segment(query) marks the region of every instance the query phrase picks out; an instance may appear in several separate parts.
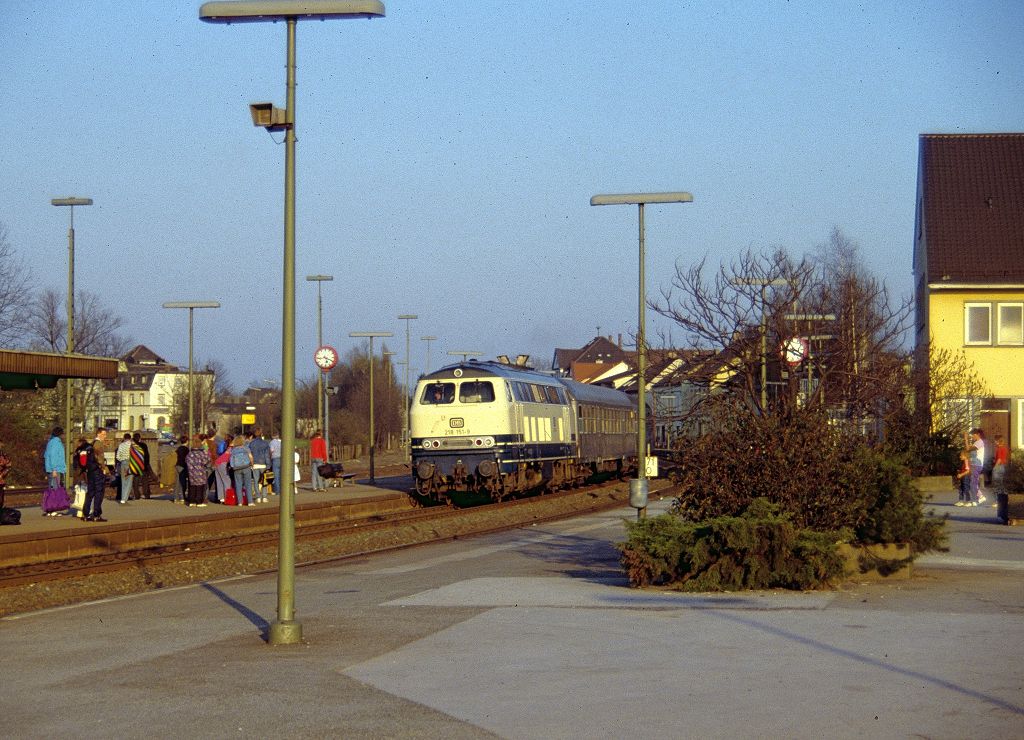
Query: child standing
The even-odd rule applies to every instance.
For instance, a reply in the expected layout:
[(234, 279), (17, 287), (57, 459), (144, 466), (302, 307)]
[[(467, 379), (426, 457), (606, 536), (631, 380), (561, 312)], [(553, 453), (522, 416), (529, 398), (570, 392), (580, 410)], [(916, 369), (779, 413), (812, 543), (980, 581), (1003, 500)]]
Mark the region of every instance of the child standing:
[(970, 450), (962, 450), (959, 454), (960, 462), (960, 467), (956, 475), (959, 493), (958, 500), (955, 505), (959, 507), (968, 506), (977, 506), (972, 502), (970, 489), (971, 481)]

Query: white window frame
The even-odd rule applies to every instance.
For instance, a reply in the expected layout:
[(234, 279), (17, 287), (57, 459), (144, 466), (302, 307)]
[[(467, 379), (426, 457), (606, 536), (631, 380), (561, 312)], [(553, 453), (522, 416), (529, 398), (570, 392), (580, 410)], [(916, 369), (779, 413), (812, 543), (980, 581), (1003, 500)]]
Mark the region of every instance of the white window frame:
[[(997, 304), (996, 317), (996, 343), (1001, 346), (1024, 346), (1024, 302), (1002, 302)], [(1003, 335), (1003, 308), (1017, 308), (1020, 312), (1020, 322), (1016, 327), (1019, 338), (1012, 340), (1004, 340)]]
[[(988, 346), (992, 345), (992, 303), (988, 302), (968, 302), (964, 304), (964, 344), (967, 346)], [(971, 324), (969, 316), (972, 309), (977, 309), (982, 307), (988, 311), (988, 327), (987, 338), (983, 340), (972, 340), (970, 336), (970, 328)]]

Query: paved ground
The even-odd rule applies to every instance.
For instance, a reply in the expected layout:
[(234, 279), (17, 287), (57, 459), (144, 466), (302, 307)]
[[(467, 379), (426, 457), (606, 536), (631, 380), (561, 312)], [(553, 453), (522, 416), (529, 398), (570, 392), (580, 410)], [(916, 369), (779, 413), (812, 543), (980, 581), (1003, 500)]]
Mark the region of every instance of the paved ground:
[(959, 510), (941, 493), (933, 508), (951, 514), (952, 551), (924, 558), (911, 581), (858, 584), (833, 592), (693, 595), (626, 589), (611, 543), (621, 539), (624, 510), (300, 571), (296, 597), (305, 645), (272, 649), (262, 641), (276, 605), (273, 577), (250, 577), (0, 620), (0, 655), (4, 655), (3, 727), (7, 737), (409, 737), (464, 738), (867, 737), (1020, 738), (1024, 724), (1024, 529), (992, 524), (992, 509)]

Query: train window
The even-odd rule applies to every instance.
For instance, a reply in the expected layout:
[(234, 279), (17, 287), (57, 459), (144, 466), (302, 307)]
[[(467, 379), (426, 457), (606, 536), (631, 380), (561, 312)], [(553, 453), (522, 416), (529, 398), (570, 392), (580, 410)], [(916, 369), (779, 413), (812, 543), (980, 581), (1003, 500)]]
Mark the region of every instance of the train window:
[(547, 401), (543, 387), (535, 384), (530, 384), (530, 388), (532, 396), (532, 401), (536, 403), (546, 403)]
[(493, 402), (495, 399), (493, 387), (491, 381), (470, 381), (461, 383), (459, 389), (459, 401), (462, 403), (484, 403)]
[(521, 381), (514, 381), (513, 386), (516, 400), (523, 402), (531, 402), (532, 398), (530, 393), (529, 386), (525, 383)]
[(560, 403), (556, 388), (552, 386), (545, 386), (544, 388), (546, 396), (547, 403), (557, 404)]
[(422, 404), (449, 404), (454, 401), (455, 387), (455, 383), (432, 383), (425, 386), (420, 402)]
[(564, 389), (560, 387), (556, 389), (558, 399), (558, 403), (562, 405), (569, 405), (569, 401)]

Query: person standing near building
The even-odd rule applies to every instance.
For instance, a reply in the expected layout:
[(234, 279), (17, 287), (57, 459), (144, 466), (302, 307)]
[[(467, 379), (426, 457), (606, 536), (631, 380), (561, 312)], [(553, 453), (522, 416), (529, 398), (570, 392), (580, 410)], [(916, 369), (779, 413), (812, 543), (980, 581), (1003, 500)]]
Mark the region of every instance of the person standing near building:
[(105, 461), (105, 456), (107, 432), (106, 428), (99, 428), (94, 441), (83, 450), (85, 459), (85, 470), (87, 486), (82, 520), (88, 522), (103, 522), (107, 521), (102, 517), (102, 507), (108, 470)]
[(310, 440), (311, 478), (312, 486), (314, 491), (322, 491), (326, 490), (326, 486), (319, 472), (319, 466), (327, 462), (327, 452), (326, 443), (320, 431), (318, 429), (313, 435)]
[(986, 448), (983, 429), (975, 428), (970, 431), (971, 466), (970, 489), (972, 506), (977, 506), (987, 500), (981, 489), (981, 476), (984, 468)]
[(271, 459), (271, 467), (273, 475), (272, 486), (272, 493), (279, 496), (281, 481), (281, 458), (282, 442), (279, 434), (274, 434), (269, 443)]
[(131, 469), (130, 459), (132, 442), (132, 436), (130, 432), (125, 432), (122, 440), (115, 452), (115, 462), (120, 478), (120, 493), (118, 501), (119, 504), (127, 504), (130, 497), (132, 489), (132, 484), (134, 476)]
[(44, 454), (44, 465), (48, 480), (48, 488), (54, 488), (65, 484), (67, 470), (65, 456), (65, 447), (62, 437), (64, 430), (59, 426), (55, 426), (52, 431), (51, 436), (47, 443)]
[[(1009, 450), (1005, 442), (1005, 437), (1001, 434), (995, 435), (995, 449), (992, 474), (992, 483), (995, 495), (1006, 494), (1005, 485), (1005, 480), (1007, 473), (1010, 459)], [(991, 505), (998, 506), (998, 500)]]
[(242, 504), (244, 494), (249, 506), (257, 503), (252, 472), (253, 457), (247, 445), (246, 447), (244, 436), (240, 434), (234, 438), (230, 451), (229, 462), (234, 480), (234, 486), (239, 506)]

